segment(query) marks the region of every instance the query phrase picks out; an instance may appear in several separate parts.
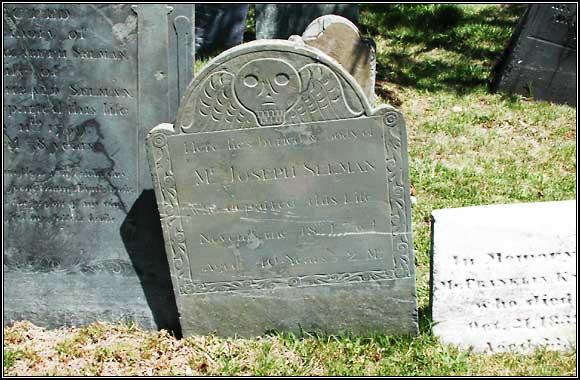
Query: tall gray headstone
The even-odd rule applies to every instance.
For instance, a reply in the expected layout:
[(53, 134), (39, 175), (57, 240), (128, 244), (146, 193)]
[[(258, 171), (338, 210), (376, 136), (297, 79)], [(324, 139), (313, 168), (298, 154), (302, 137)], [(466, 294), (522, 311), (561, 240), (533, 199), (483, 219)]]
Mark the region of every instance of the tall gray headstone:
[(300, 35), (312, 21), (321, 16), (331, 14), (342, 16), (356, 24), (358, 21), (358, 5), (354, 4), (255, 4), (256, 39), (287, 39), (292, 35)]
[(212, 61), (196, 76), (180, 106), (176, 123), (158, 125), (148, 136), (149, 158), (183, 333), (253, 336), (275, 330), (365, 334), (372, 332), (391, 334), (415, 334), (418, 329), (405, 122), (400, 112), (389, 106), (373, 109), (353, 78), (330, 57), (311, 47), (284, 41), (254, 41), (229, 50)]
[(174, 119), (181, 95), (192, 78), (192, 6), (159, 4), (14, 4), (4, 5), (4, 108), (3, 112), (4, 196), (4, 323), (24, 319), (49, 327), (86, 324), (99, 320), (133, 320), (148, 328), (179, 329), (169, 276), (162, 271), (167, 266), (150, 177), (144, 147), (146, 133), (159, 122)]
[(508, 351), (529, 352), (539, 345), (551, 350), (564, 350), (576, 347), (577, 275), (577, 251), (576, 200), (567, 201), (478, 206), (433, 211), (432, 271), (431, 300), (433, 332), (442, 342), (454, 344), (462, 348), (492, 353)]
[(497, 91), (520, 94), (537, 99), (569, 104), (575, 107), (577, 99), (577, 4), (569, 3), (565, 4), (530, 4), (522, 17), (510, 41), (502, 59), (494, 70), (492, 88)]

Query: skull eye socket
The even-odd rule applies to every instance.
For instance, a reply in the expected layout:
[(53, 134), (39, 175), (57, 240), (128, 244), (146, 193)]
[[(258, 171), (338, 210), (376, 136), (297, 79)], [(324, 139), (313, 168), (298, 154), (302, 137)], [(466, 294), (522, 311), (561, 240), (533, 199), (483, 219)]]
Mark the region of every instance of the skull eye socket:
[(276, 84), (280, 86), (286, 86), (289, 82), (289, 76), (286, 74), (280, 73), (276, 75), (274, 79)]
[(251, 88), (256, 86), (258, 84), (258, 80), (256, 76), (252, 75), (247, 75), (244, 79), (243, 81), (244, 85)]

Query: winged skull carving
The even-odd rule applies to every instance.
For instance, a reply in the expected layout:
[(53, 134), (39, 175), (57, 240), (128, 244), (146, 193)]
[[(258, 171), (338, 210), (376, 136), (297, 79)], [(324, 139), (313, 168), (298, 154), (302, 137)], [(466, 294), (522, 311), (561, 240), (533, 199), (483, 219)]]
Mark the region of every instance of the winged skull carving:
[(298, 99), (301, 86), (301, 82), (297, 72), (292, 66), (283, 60), (273, 58), (271, 59), (258, 59), (249, 62), (242, 67), (236, 76), (234, 84), (234, 89), (238, 99), (242, 105), (256, 115), (258, 121), (261, 126), (284, 125), (286, 112), (293, 107)]
[(184, 132), (203, 132), (243, 128), (256, 126), (254, 119), (249, 112), (245, 111), (238, 103), (232, 94), (233, 90), (232, 83), (234, 79), (234, 75), (226, 71), (220, 71), (210, 75), (205, 81), (194, 103), (194, 107), (186, 110), (183, 118), (182, 128)]
[(352, 109), (350, 105), (345, 101), (345, 95), (341, 82), (336, 74), (332, 70), (325, 66), (320, 64), (310, 64), (303, 67), (299, 72), (302, 82), (302, 88), (299, 100), (291, 113), (289, 122), (293, 123), (342, 119), (355, 117), (361, 115), (364, 111), (362, 105), (357, 109)]
[(297, 123), (351, 118), (361, 115), (364, 111), (359, 101), (359, 109), (353, 109), (346, 100), (342, 83), (336, 73), (326, 66), (315, 63), (304, 66), (298, 71), (284, 60), (276, 58), (254, 59), (242, 66), (236, 75), (226, 71), (219, 71), (212, 74), (204, 81), (193, 104), (185, 107), (182, 125), (183, 132), (202, 132), (245, 128), (259, 126), (272, 126)]

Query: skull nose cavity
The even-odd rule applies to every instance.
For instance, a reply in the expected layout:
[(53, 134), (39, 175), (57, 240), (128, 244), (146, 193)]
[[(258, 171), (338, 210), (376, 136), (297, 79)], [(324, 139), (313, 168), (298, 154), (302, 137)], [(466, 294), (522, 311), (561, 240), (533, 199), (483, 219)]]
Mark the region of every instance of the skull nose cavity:
[(269, 80), (265, 80), (262, 84), (263, 85), (261, 93), (258, 95), (263, 96), (263, 100), (262, 105), (274, 105), (275, 103), (273, 96), (273, 95), (277, 93), (271, 84)]

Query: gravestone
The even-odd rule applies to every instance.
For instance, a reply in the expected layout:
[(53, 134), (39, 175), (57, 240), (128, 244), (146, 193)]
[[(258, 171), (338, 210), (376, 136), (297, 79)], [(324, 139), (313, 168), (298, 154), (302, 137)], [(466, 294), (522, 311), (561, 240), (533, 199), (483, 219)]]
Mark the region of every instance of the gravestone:
[(492, 88), (497, 91), (522, 94), (540, 100), (544, 100), (576, 106), (577, 98), (577, 33), (576, 20), (577, 4), (530, 4), (522, 17), (510, 41), (502, 59), (493, 70)]
[(443, 342), (457, 345), (462, 348), (492, 353), (505, 351), (528, 352), (540, 344), (556, 351), (576, 346), (576, 258), (576, 200), (566, 201), (468, 207), (433, 211), (432, 240), (431, 306), (434, 325), (433, 332)]
[(343, 17), (335, 15), (326, 15), (318, 18), (311, 23), (306, 29), (301, 37), (291, 35), (290, 40), (297, 41), (301, 41), (308, 45), (319, 49), (337, 61), (348, 72), (353, 76), (362, 88), (365, 94), (372, 104), (376, 97), (374, 93), (376, 70), (376, 62), (375, 45), (373, 41), (369, 39), (363, 39), (357, 27), (347, 19)]
[(209, 56), (216, 52), (221, 52), (242, 43), (244, 34), (246, 20), (249, 4), (197, 4), (195, 11), (195, 50), (198, 56), (205, 57)]
[(3, 126), (4, 182), (4, 247), (3, 251), (4, 289), (4, 323), (25, 319), (42, 326), (51, 327), (87, 324), (96, 321), (132, 320), (147, 328), (179, 329), (169, 276), (161, 270), (167, 266), (150, 177), (144, 147), (146, 133), (159, 122), (174, 119), (181, 95), (192, 77), (192, 5), (144, 4), (13, 4), (4, 6), (4, 122)]
[(331, 14), (342, 16), (355, 23), (358, 23), (358, 5), (354, 4), (255, 4), (255, 17), (256, 39), (287, 39), (292, 35), (300, 35), (310, 23), (317, 18), (324, 15)]
[(286, 41), (253, 41), (229, 50), (214, 59), (196, 76), (180, 106), (176, 123), (158, 125), (148, 135), (148, 152), (183, 335), (215, 333), (219, 335), (255, 336), (274, 330), (339, 332), (365, 334), (373, 331), (388, 334), (415, 334), (417, 330), (417, 310), (409, 193), (406, 129), (401, 113), (388, 105), (373, 110), (353, 78), (333, 60), (316, 49)]

